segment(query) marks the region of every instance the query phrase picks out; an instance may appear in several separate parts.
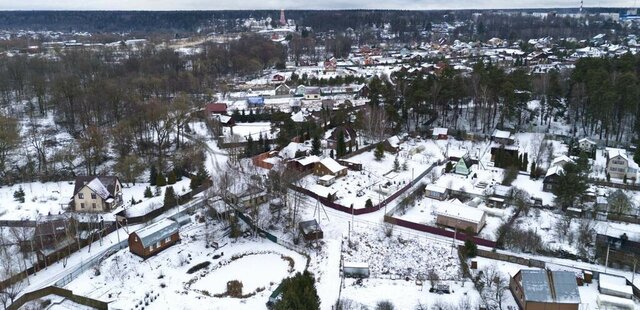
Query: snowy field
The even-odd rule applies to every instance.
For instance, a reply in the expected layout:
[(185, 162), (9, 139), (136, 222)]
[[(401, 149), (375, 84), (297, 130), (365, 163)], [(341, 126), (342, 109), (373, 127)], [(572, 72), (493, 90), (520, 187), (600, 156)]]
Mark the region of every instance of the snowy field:
[[(52, 182), (42, 183), (38, 182), (26, 183), (0, 187), (0, 199), (3, 203), (0, 206), (0, 220), (12, 220), (35, 219), (40, 216), (53, 215), (64, 213), (73, 195), (74, 181), (68, 181), (66, 182)], [(13, 195), (21, 186), (25, 194), (25, 203), (20, 203), (14, 199)]]
[(228, 127), (224, 127), (223, 130), (226, 142), (233, 142), (232, 136), (239, 136), (240, 140), (235, 142), (240, 142), (245, 141), (250, 135), (255, 142), (260, 138), (260, 135), (269, 139), (274, 139), (277, 135), (277, 131), (272, 133), (271, 130), (271, 122), (256, 122), (254, 123), (237, 123), (232, 129)]
[[(240, 239), (236, 242), (226, 239), (215, 239), (219, 241), (227, 240), (217, 249), (207, 248), (205, 237), (207, 229), (203, 224), (192, 224), (181, 231), (182, 242), (169, 248), (146, 260), (132, 254), (128, 249), (124, 249), (103, 261), (99, 268), (101, 274), (97, 275), (96, 270), (88, 270), (65, 287), (79, 294), (109, 302), (111, 307), (125, 309), (196, 309), (201, 309), (205, 303), (207, 309), (264, 309), (269, 296), (284, 278), (291, 276), (305, 268), (306, 260), (304, 256), (263, 239)], [(243, 295), (255, 294), (247, 298), (212, 297), (226, 291), (226, 283), (231, 280), (240, 280), (243, 284)], [(195, 265), (204, 262), (212, 262), (209, 266), (188, 275), (187, 270)], [(217, 259), (213, 257), (217, 255), (223, 255)]]
[(348, 171), (347, 176), (338, 178), (335, 183), (327, 187), (317, 184), (317, 176), (310, 175), (302, 179), (306, 188), (324, 197), (330, 194), (338, 196), (335, 202), (347, 207), (353, 206), (357, 209), (364, 208), (367, 199), (371, 199), (374, 206), (403, 187), (424, 171), (433, 163), (444, 158), (441, 149), (432, 141), (426, 141), (416, 145), (411, 145), (403, 143), (397, 157), (399, 166), (398, 170), (394, 169), (395, 154), (387, 153), (380, 161), (376, 160), (373, 151), (361, 153), (347, 160), (363, 164), (363, 171)]

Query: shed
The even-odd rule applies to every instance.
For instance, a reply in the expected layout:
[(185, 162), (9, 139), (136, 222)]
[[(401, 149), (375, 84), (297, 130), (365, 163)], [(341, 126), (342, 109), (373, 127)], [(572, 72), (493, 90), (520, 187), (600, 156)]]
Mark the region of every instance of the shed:
[(601, 294), (604, 294), (624, 298), (631, 299), (633, 296), (633, 291), (631, 286), (627, 284), (626, 278), (604, 274), (600, 274), (599, 279), (599, 290)]
[(152, 224), (130, 234), (128, 240), (130, 251), (134, 254), (146, 259), (158, 253), (176, 243), (180, 240), (179, 231), (179, 224), (175, 221), (167, 218)]
[(226, 114), (227, 112), (227, 105), (224, 103), (208, 103), (205, 108), (206, 113), (209, 115)]
[(425, 195), (430, 198), (440, 200), (445, 200), (448, 196), (448, 192), (449, 192), (448, 188), (443, 187), (435, 185), (436, 184), (428, 184), (425, 189)]
[(317, 221), (314, 218), (313, 220), (303, 221), (299, 223), (299, 229), (305, 241), (311, 241), (321, 239), (323, 238), (323, 232), (320, 227)]
[(369, 266), (367, 263), (361, 262), (344, 262), (343, 265), (343, 273), (345, 277), (353, 277), (360, 278), (369, 277), (370, 272), (369, 270)]
[(432, 132), (432, 139), (440, 140), (444, 140), (448, 139), (448, 129), (446, 128), (434, 128)]
[(324, 186), (329, 186), (335, 183), (335, 176), (331, 175), (325, 175), (318, 178), (317, 183)]

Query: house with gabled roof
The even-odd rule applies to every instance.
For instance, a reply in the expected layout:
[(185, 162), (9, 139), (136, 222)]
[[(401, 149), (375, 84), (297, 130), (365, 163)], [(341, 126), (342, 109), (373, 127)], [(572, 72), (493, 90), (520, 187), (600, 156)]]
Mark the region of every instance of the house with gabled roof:
[(79, 176), (76, 178), (73, 199), (73, 204), (75, 212), (107, 212), (121, 205), (123, 201), (122, 198), (122, 186), (118, 178), (114, 176)]
[(465, 175), (466, 176), (470, 174), (471, 172), (471, 168), (473, 164), (468, 154), (467, 154), (462, 157), (459, 160), (455, 166), (454, 172), (457, 174)]
[(333, 159), (329, 157), (327, 157), (315, 163), (314, 174), (319, 176), (330, 175), (337, 177), (348, 175), (347, 174), (348, 167), (343, 166)]
[(130, 234), (128, 240), (129, 248), (132, 253), (146, 259), (177, 243), (180, 239), (179, 232), (179, 224), (173, 220), (167, 218), (145, 227)]
[(630, 158), (627, 153), (625, 149), (611, 148), (607, 148), (606, 151), (607, 158), (606, 169), (606, 173), (612, 178), (624, 179), (626, 175), (626, 178), (635, 180), (637, 175), (638, 169), (638, 165), (634, 162), (633, 158)]

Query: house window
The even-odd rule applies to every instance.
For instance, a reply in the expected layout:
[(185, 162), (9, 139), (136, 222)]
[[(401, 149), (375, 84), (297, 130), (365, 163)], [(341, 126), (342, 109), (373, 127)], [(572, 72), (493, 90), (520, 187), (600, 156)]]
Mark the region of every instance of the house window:
[(160, 248), (161, 246), (161, 244), (159, 240), (156, 245), (156, 248)]
[(153, 251), (154, 249), (154, 245), (152, 245), (154, 244), (150, 245), (150, 251)]
[(137, 236), (134, 236), (134, 241), (137, 242), (138, 240)]
[(92, 203), (92, 208), (95, 209), (96, 209), (96, 203)]
[(91, 196), (91, 198), (95, 200), (97, 197), (95, 193), (92, 193)]
[(82, 209), (86, 208), (85, 207), (85, 204), (84, 203), (80, 203), (81, 210)]
[(169, 243), (171, 240), (171, 236), (170, 236), (165, 239), (165, 243)]
[(84, 199), (84, 197), (83, 193), (78, 193), (78, 198), (80, 199)]

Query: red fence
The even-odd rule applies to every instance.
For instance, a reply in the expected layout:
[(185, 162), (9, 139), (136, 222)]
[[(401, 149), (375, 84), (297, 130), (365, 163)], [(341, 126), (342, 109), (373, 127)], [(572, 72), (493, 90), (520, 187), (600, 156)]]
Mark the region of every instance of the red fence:
[[(467, 235), (462, 232), (457, 232), (457, 233), (437, 227), (416, 223), (389, 216), (385, 216), (385, 222), (419, 231), (425, 232), (442, 236), (450, 238), (454, 238), (454, 235), (457, 240), (463, 241), (467, 241)], [(472, 238), (474, 242), (478, 245), (495, 248), (497, 244), (493, 241), (473, 236)]]

